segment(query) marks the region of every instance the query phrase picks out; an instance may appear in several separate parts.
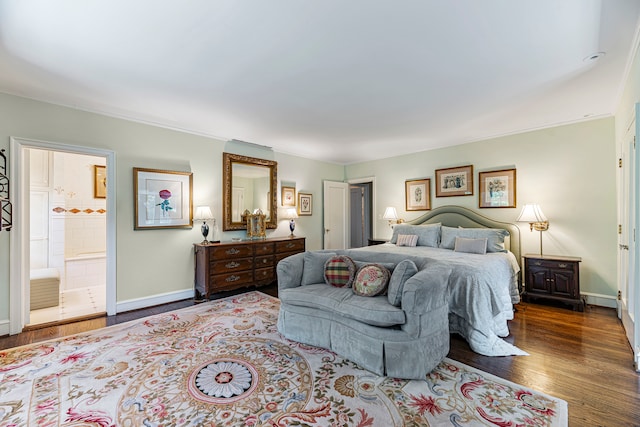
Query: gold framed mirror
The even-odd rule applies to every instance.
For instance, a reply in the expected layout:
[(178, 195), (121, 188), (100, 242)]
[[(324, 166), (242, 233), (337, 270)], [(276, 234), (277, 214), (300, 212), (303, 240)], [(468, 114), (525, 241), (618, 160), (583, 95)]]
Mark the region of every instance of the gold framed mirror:
[(223, 231), (240, 230), (246, 230), (246, 224), (242, 216), (246, 209), (253, 212), (260, 208), (265, 215), (265, 224), (267, 229), (275, 229), (277, 225), (277, 162), (268, 160), (227, 153), (223, 153)]

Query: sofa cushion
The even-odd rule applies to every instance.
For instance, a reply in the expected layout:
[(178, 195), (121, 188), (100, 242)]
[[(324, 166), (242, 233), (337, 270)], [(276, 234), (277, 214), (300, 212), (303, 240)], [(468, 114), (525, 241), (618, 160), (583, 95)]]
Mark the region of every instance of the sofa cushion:
[(356, 271), (356, 266), (354, 262), (350, 257), (342, 255), (335, 255), (326, 261), (324, 267), (324, 281), (328, 284), (337, 287), (350, 287), (353, 282)]
[(306, 307), (333, 313), (338, 317), (351, 319), (374, 326), (389, 327), (403, 325), (406, 321), (405, 314), (403, 310), (388, 303), (386, 296), (378, 296), (369, 298), (355, 295), (350, 288), (335, 288), (324, 283), (285, 289), (278, 293), (279, 299), (285, 304)]
[(327, 260), (336, 255), (336, 252), (314, 252), (308, 251), (304, 253), (304, 263), (301, 284), (302, 286), (320, 283), (324, 283), (324, 265)]
[(405, 314), (403, 310), (388, 303), (387, 297), (382, 295), (371, 297), (364, 297), (352, 293), (337, 306), (336, 311), (340, 316), (355, 320), (369, 325), (383, 327), (391, 327), (405, 324), (406, 320)]
[(388, 288), (388, 302), (397, 307), (401, 306), (401, 301), (404, 284), (409, 278), (416, 274), (418, 270), (416, 264), (411, 260), (404, 260), (397, 264), (391, 276)]
[(357, 271), (353, 285), (353, 291), (356, 295), (365, 296), (374, 296), (382, 294), (385, 291), (389, 281), (390, 274), (388, 269), (378, 264), (369, 264), (362, 267)]

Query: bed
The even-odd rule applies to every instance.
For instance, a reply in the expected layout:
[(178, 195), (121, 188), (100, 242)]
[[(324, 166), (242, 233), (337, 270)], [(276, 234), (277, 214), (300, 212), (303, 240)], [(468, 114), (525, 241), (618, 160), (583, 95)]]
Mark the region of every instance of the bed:
[[(516, 225), (492, 220), (466, 208), (455, 206), (439, 207), (412, 221), (395, 226), (392, 242), (356, 249), (365, 251), (397, 253), (444, 261), (454, 266), (449, 281), (449, 317), (450, 331), (464, 337), (475, 352), (489, 356), (524, 355), (528, 354), (502, 339), (509, 335), (508, 321), (514, 318), (514, 305), (520, 301), (520, 266), (521, 254), (519, 229)], [(475, 236), (490, 236), (487, 247), (494, 245), (493, 250), (484, 254), (461, 252), (454, 250), (451, 241), (452, 236)], [(411, 233), (419, 229), (421, 234), (416, 247), (396, 246), (398, 234)], [(433, 239), (436, 228), (440, 232), (437, 243)], [(493, 242), (493, 236), (504, 236)], [(465, 239), (467, 243), (479, 239)]]

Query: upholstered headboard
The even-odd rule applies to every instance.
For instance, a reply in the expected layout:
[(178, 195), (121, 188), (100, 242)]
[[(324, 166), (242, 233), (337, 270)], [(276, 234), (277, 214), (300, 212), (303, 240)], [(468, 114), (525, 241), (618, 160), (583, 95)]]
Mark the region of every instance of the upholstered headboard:
[(409, 224), (417, 225), (425, 223), (440, 223), (445, 226), (454, 227), (479, 228), (498, 228), (507, 230), (509, 233), (509, 237), (505, 239), (505, 248), (512, 252), (515, 256), (519, 265), (521, 266), (521, 254), (520, 231), (518, 227), (514, 224), (496, 221), (481, 215), (469, 209), (458, 206), (449, 205), (436, 208), (414, 220), (406, 222)]

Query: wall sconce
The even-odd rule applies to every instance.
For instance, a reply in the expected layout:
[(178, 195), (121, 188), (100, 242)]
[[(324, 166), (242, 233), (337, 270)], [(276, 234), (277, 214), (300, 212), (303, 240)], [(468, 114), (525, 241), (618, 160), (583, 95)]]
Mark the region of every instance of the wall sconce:
[(289, 226), (291, 232), (290, 237), (294, 237), (295, 221), (296, 218), (298, 218), (298, 215), (295, 208), (290, 208), (285, 210), (285, 212), (283, 216), (284, 219), (290, 219)]
[(205, 221), (213, 220), (215, 226), (215, 220), (213, 217), (211, 210), (209, 206), (198, 206), (195, 213), (194, 217), (194, 221), (203, 221), (203, 225), (201, 227), (201, 231), (204, 238), (203, 242), (200, 244), (206, 245), (210, 243), (207, 239), (209, 232), (209, 226)]
[(530, 229), (531, 231), (535, 230), (540, 232), (540, 255), (543, 256), (542, 247), (542, 231), (548, 231), (549, 223), (538, 204), (525, 204), (519, 216), (516, 221), (519, 222), (528, 222), (530, 225)]
[(389, 221), (389, 225), (391, 228), (393, 224), (399, 224), (405, 221), (403, 220), (398, 218), (397, 213), (395, 207), (386, 207), (385, 211), (382, 218), (387, 220)]

